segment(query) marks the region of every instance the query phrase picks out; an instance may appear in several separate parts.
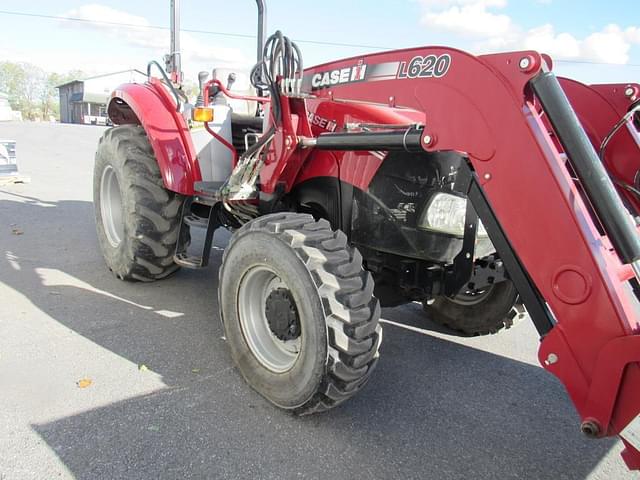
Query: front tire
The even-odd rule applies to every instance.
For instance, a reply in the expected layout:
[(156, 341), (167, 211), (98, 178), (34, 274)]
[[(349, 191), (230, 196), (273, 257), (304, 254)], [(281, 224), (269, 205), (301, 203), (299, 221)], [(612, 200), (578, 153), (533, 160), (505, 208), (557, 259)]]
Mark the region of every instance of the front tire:
[(439, 324), (452, 329), (466, 336), (474, 336), (492, 334), (504, 329), (510, 328), (513, 324), (515, 319), (520, 313), (517, 306), (518, 293), (511, 280), (505, 280), (499, 283), (492, 285), (486, 290), (481, 292), (460, 294), (452, 298), (444, 296), (439, 296), (431, 303), (423, 303), (424, 310), (432, 320)]
[(250, 222), (235, 232), (225, 252), (219, 275), (219, 306), (226, 336), (234, 362), (250, 386), (275, 405), (299, 414), (309, 414), (334, 407), (357, 393), (367, 382), (377, 361), (381, 335), (379, 302), (373, 295), (374, 284), (371, 275), (362, 268), (362, 258), (357, 250), (349, 246), (344, 232), (332, 231), (327, 220), (315, 221), (310, 214), (280, 213), (261, 217)]
[(94, 173), (94, 204), (98, 241), (107, 266), (119, 278), (125, 280), (153, 281), (168, 276), (179, 268), (173, 260), (180, 230), (181, 214), (184, 197), (165, 189), (157, 162), (143, 128), (137, 125), (122, 125), (107, 130), (101, 139), (96, 153)]

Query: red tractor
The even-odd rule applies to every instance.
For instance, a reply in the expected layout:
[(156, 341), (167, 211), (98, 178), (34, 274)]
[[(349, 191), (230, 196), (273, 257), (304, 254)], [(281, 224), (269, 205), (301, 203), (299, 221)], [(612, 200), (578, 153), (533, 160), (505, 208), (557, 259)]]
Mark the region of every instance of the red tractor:
[[(640, 240), (635, 221), (639, 167), (637, 84), (625, 89), (626, 101), (614, 102), (601, 95), (599, 104), (580, 104), (572, 82), (554, 77), (550, 58), (531, 50), (479, 56), (444, 47), (423, 47), (359, 56), (304, 69), (300, 48), (279, 32), (265, 39), (265, 4), (259, 0), (258, 62), (249, 73), (219, 69), (201, 73), (199, 99), (191, 106), (181, 89), (177, 2), (172, 2), (172, 44), (166, 70), (152, 61), (147, 84), (125, 84), (114, 90), (107, 110), (115, 127), (104, 133), (96, 155), (94, 186), (98, 237), (107, 265), (121, 280), (159, 280), (181, 267), (198, 268), (207, 265), (214, 231), (222, 226), (233, 232), (219, 271), (218, 301), (226, 338), (237, 367), (251, 387), (279, 407), (303, 414), (326, 410), (353, 396), (367, 382), (376, 364), (381, 340), (380, 307), (420, 301), (432, 319), (468, 335), (489, 334), (509, 326), (525, 306), (541, 337), (539, 356), (542, 365), (563, 382), (582, 419), (581, 430), (590, 437), (621, 435), (626, 447), (623, 455), (630, 468), (640, 469)], [(195, 254), (190, 233), (204, 228), (204, 242)], [(624, 200), (613, 184), (624, 187)], [(150, 76), (155, 65), (161, 78)], [(584, 87), (589, 95), (600, 87)]]

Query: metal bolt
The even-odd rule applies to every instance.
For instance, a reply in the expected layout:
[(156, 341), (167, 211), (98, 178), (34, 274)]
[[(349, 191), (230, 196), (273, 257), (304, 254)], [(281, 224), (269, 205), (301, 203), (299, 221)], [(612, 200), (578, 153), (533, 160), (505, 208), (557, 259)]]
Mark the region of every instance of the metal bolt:
[(626, 97), (631, 97), (634, 95), (635, 91), (636, 90), (632, 87), (630, 86), (626, 88), (624, 93)]
[(423, 138), (423, 142), (427, 145), (431, 144), (433, 139), (432, 138), (430, 135), (425, 135)]
[(465, 257), (468, 259), (472, 258), (471, 257), (471, 254), (470, 253), (466, 253)]
[(490, 180), (492, 177), (490, 173), (485, 173), (483, 177), (486, 180)]
[(558, 362), (558, 356), (554, 353), (550, 353), (545, 361), (544, 360), (545, 365), (549, 366), (554, 364)]
[(527, 57), (524, 57), (520, 59), (519, 64), (520, 69), (525, 70), (529, 68), (531, 64), (531, 60)]
[(597, 438), (600, 434), (600, 426), (596, 421), (592, 420), (588, 420), (581, 423), (581, 430), (583, 434), (585, 434), (589, 438)]

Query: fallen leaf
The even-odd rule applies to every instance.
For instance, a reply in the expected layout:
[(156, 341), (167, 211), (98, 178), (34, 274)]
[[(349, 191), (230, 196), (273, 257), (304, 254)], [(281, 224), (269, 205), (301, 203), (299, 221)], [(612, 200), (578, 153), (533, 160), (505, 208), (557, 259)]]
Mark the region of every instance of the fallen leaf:
[(138, 367), (139, 370), (142, 371), (147, 371), (149, 370), (147, 366), (144, 364), (140, 364)]
[(199, 373), (200, 373), (200, 369), (199, 368), (195, 368), (191, 370), (193, 374), (194, 373), (196, 374)]
[(77, 382), (77, 386), (80, 388), (85, 388), (89, 387), (92, 383), (92, 380), (87, 378), (83, 379), (82, 379)]
[(149, 431), (159, 431), (160, 429), (160, 427), (156, 425), (149, 425), (148, 428)]
[(15, 235), (22, 235), (24, 233), (21, 229), (17, 228), (13, 228), (12, 230), (12, 234)]

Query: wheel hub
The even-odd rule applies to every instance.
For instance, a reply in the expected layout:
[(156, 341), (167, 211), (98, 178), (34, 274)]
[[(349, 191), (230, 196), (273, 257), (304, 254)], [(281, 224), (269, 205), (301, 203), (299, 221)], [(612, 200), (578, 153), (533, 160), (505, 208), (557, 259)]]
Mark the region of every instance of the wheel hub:
[(265, 304), (265, 312), (269, 327), (273, 333), (278, 339), (283, 341), (292, 340), (300, 336), (300, 324), (297, 309), (293, 298), (290, 291), (284, 288), (278, 288), (270, 293), (267, 298)]
[(471, 290), (464, 290), (459, 293), (451, 299), (456, 304), (469, 306), (478, 304), (484, 301), (486, 297), (490, 294), (493, 289), (494, 285), (490, 285), (489, 287), (481, 289)]
[(243, 276), (239, 286), (238, 297), (238, 314), (242, 330), (248, 345), (255, 357), (262, 365), (276, 373), (282, 373), (291, 369), (295, 364), (301, 349), (302, 329), (296, 304), (293, 296), (288, 286), (270, 267), (263, 265), (256, 265), (248, 270)]

